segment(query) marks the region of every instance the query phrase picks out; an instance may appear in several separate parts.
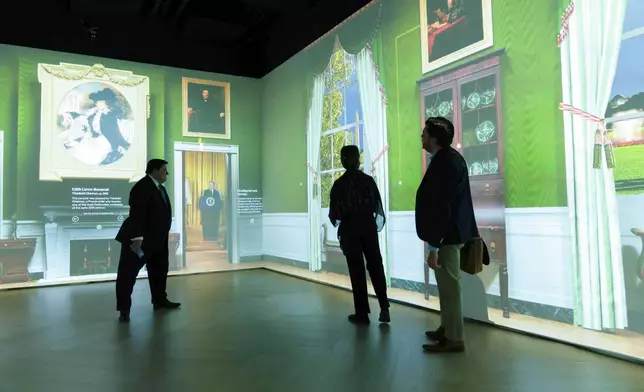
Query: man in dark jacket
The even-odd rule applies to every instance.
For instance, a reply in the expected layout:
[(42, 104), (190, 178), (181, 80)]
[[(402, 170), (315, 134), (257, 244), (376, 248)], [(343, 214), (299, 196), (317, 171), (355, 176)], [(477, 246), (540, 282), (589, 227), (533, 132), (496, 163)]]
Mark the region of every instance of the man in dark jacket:
[(116, 284), (117, 309), (120, 313), (120, 321), (128, 322), (130, 317), (131, 297), (136, 278), (141, 268), (146, 264), (152, 300), (154, 309), (171, 309), (178, 308), (181, 304), (168, 301), (166, 291), (166, 284), (169, 265), (169, 254), (168, 241), (172, 220), (172, 210), (170, 200), (163, 184), (166, 180), (168, 174), (166, 161), (159, 159), (153, 159), (148, 162), (145, 176), (135, 184), (130, 192), (129, 202), (130, 210), (129, 216), (123, 223), (116, 237), (117, 241), (121, 243), (121, 249)]
[(356, 324), (366, 325), (370, 323), (369, 315), (370, 311), (365, 270), (365, 261), (381, 309), (379, 319), (381, 323), (390, 323), (389, 303), (387, 295), (386, 277), (379, 245), (378, 233), (383, 229), (386, 220), (380, 194), (374, 179), (360, 170), (360, 155), (358, 147), (354, 145), (348, 145), (341, 149), (341, 163), (346, 170), (344, 174), (334, 182), (330, 194), (330, 202), (329, 217), (332, 224), (339, 229), (337, 234), (342, 251), (346, 258), (353, 292), (355, 313), (348, 317), (349, 321)]
[(431, 161), (418, 189), (416, 196), (415, 216), (417, 236), (426, 243), (429, 251), (426, 262), (435, 273), (439, 292), (441, 319), (441, 325), (437, 330), (426, 332), (426, 336), (436, 344), (424, 344), (423, 349), (429, 352), (456, 352), (464, 350), (460, 276), (460, 251), (465, 243), (478, 235), (469, 182), (468, 167), (462, 155), (451, 147), (454, 135), (454, 126), (449, 120), (440, 117), (428, 119), (422, 133), (422, 146), (431, 156)]

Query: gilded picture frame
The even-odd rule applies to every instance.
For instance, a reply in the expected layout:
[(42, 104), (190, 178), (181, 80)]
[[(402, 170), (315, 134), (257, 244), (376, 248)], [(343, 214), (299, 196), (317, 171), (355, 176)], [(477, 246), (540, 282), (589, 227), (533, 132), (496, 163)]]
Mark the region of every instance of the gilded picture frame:
[(231, 139), (230, 83), (226, 82), (183, 77), (182, 82), (182, 136), (187, 137), (218, 139)]
[(456, 62), (493, 46), (492, 0), (419, 0), (420, 12), (420, 21), (422, 74), (426, 74)]
[(39, 181), (62, 181), (66, 179), (123, 179), (133, 182), (139, 179), (145, 171), (147, 152), (147, 121), (149, 117), (149, 77), (135, 74), (129, 70), (109, 69), (100, 64), (86, 65), (65, 63), (53, 64), (39, 63), (38, 68), (38, 80), (41, 86), (41, 113), (40, 134)]

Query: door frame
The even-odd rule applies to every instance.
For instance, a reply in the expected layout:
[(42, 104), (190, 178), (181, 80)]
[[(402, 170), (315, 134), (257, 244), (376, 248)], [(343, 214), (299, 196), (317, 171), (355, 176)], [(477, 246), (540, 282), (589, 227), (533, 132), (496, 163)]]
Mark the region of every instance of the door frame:
[(228, 177), (230, 175), (231, 183), (230, 193), (231, 201), (231, 212), (229, 217), (227, 217), (227, 230), (230, 237), (231, 250), (229, 249), (231, 264), (239, 263), (238, 235), (237, 218), (237, 197), (239, 186), (239, 146), (235, 145), (231, 145), (185, 142), (175, 142), (174, 145), (174, 205), (182, 208), (175, 208), (174, 230), (180, 233), (179, 243), (180, 257), (184, 262), (186, 253), (185, 249), (186, 243), (185, 239), (186, 233), (185, 210), (184, 206), (185, 196), (185, 188), (184, 161), (183, 157), (184, 152), (205, 152), (229, 154), (230, 162)]

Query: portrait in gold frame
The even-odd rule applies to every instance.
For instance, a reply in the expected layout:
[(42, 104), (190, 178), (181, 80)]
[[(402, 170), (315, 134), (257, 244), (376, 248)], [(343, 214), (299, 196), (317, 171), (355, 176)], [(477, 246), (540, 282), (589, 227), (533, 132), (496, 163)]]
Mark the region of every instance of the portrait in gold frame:
[(230, 83), (217, 81), (189, 78), (182, 78), (182, 132), (183, 136), (192, 137), (218, 139), (231, 139), (230, 102)]

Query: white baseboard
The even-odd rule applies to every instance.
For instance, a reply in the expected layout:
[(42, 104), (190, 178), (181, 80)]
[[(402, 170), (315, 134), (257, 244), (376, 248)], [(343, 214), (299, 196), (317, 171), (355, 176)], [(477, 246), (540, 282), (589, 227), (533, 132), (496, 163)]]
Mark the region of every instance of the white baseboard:
[[(572, 308), (573, 302), (571, 252), (571, 240), (568, 222), (568, 209), (563, 208), (511, 208), (506, 210), (507, 250), (509, 281), (509, 296), (514, 299), (567, 308)], [(392, 278), (424, 282), (423, 261), (423, 245), (416, 235), (413, 211), (396, 211), (390, 213), (388, 219), (390, 263), (389, 271)], [(263, 232), (264, 254), (301, 261), (308, 260), (308, 218), (306, 213), (277, 214), (263, 215), (264, 227)], [(479, 275), (489, 294), (500, 295), (498, 266), (493, 264)], [(432, 276), (431, 281), (436, 282)]]

